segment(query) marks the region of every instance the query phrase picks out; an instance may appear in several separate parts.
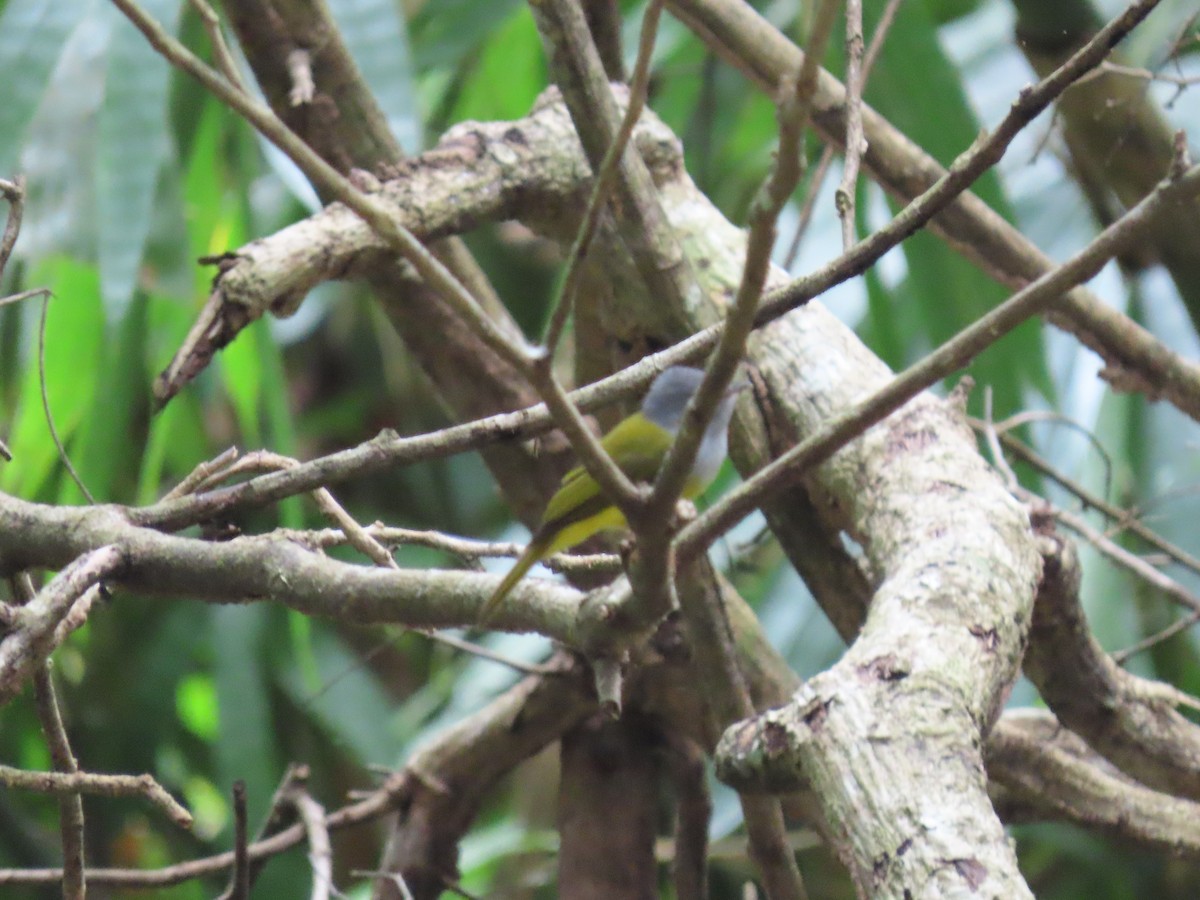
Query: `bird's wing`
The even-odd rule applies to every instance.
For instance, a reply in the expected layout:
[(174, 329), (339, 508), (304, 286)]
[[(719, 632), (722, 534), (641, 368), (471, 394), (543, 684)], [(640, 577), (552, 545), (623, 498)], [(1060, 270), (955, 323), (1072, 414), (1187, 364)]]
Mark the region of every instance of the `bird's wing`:
[[(635, 413), (618, 424), (602, 439), (602, 445), (626, 475), (634, 482), (652, 482), (672, 440), (671, 434), (661, 427), (651, 422), (639, 413)], [(540, 533), (553, 533), (572, 523), (588, 518), (611, 504), (602, 494), (598, 484), (582, 466), (577, 466), (566, 473), (557, 492), (550, 500), (544, 515)]]

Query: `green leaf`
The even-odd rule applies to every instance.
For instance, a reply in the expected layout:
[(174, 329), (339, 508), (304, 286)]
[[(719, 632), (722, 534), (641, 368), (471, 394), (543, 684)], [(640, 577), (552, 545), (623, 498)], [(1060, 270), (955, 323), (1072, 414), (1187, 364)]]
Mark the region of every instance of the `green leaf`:
[[(195, 384), (175, 398), (150, 421), (136, 490), (137, 502), (143, 504), (153, 502), (159, 495), (164, 478), (178, 479), (192, 470), (196, 464), (210, 455), (211, 443), (204, 427), (202, 401), (205, 386), (212, 381), (203, 375)], [(193, 308), (169, 297), (153, 294), (148, 298), (149, 336), (145, 350), (147, 370), (156, 373), (163, 369), (190, 328), (195, 312)]]
[[(85, 484), (99, 501), (115, 501), (128, 499), (140, 467), (140, 456), (144, 443), (144, 423), (148, 408), (147, 374), (144, 365), (147, 336), (147, 301), (143, 295), (137, 298), (119, 327), (116, 342), (105, 343), (96, 381), (96, 396), (103, 399), (88, 409), (80, 428), (74, 461)], [(62, 484), (60, 503), (81, 503), (85, 499), (75, 483), (69, 479)]]
[(246, 444), (255, 447), (263, 446), (263, 436), (259, 418), (260, 400), (264, 380), (263, 363), (258, 352), (255, 332), (266, 329), (266, 323), (259, 319), (246, 328), (220, 355), (220, 371), (223, 384), (233, 405), (238, 424)]
[(40, 102), (68, 36), (84, 14), (86, 4), (81, 0), (9, 0), (0, 16), (0, 72), (5, 73), (4, 97), (0, 107), (0, 176), (9, 177), (16, 165), (26, 130)]
[[(288, 388), (283, 366), (281, 350), (268, 327), (260, 327), (252, 330), (247, 337), (251, 338), (256, 346), (256, 356), (261, 362), (261, 373), (262, 379), (260, 401), (267, 429), (267, 443), (278, 452), (294, 458), (298, 452), (295, 427), (289, 405)], [(301, 497), (289, 497), (279, 503), (280, 521), (286, 527), (302, 529), (305, 524)]]
[(382, 689), (361, 657), (349, 651), (329, 628), (316, 628), (310, 637), (315, 679), (315, 690), (308, 675), (296, 661), (288, 666), (282, 674), (282, 685), (298, 707), (306, 711), (330, 737), (333, 743), (349, 750), (360, 765), (392, 765), (396, 758), (398, 741), (386, 725), (394, 716), (394, 702)]
[[(863, 278), (867, 293), (867, 314), (860, 326), (861, 338), (893, 371), (899, 371), (911, 361), (907, 350), (919, 341), (914, 318), (897, 314), (896, 309), (902, 309), (907, 300), (903, 295), (903, 285), (900, 291), (892, 291), (885, 284), (877, 264), (866, 271)], [(857, 192), (855, 212), (857, 234), (869, 233), (868, 206), (875, 192), (860, 182)]]
[(473, 120), (503, 120), (519, 118), (527, 114), (534, 100), (548, 82), (540, 38), (528, 9), (522, 6), (499, 28), (483, 47), (464, 83), (452, 116), (454, 121)]
[(219, 708), (220, 738), (214, 746), (219, 774), (218, 787), (228, 791), (236, 779), (246, 782), (249, 821), (259, 821), (265, 814), (281, 770), (272, 728), (269, 679), (264, 666), (264, 645), (274, 611), (260, 605), (242, 607), (216, 607), (212, 609), (214, 633), (214, 680)]
[[(224, 142), (228, 139), (230, 123), (228, 109), (211, 97), (205, 102), (191, 145), (183, 176), (183, 190), (190, 250), (193, 258), (219, 254), (245, 242), (247, 234), (243, 205), (235, 194), (237, 174), (229, 171), (228, 163), (223, 156)], [(197, 296), (206, 295), (211, 285), (212, 271), (195, 265), (194, 273)]]
[[(49, 302), (45, 334), (46, 391), (59, 437), (67, 445), (94, 402), (105, 339), (105, 329), (96, 268), (62, 257), (52, 257), (30, 272), (30, 283), (47, 286), (53, 295)], [(0, 483), (7, 492), (29, 497), (37, 496), (60, 463), (44, 414), (36, 355), (38, 300), (29, 302), (26, 334), (30, 348), (21, 387), (13, 429), (8, 444), (14, 458), (0, 470)]]
[(192, 673), (184, 678), (176, 687), (176, 708), (178, 717), (185, 727), (194, 734), (207, 742), (212, 743), (219, 738), (219, 708), (216, 689), (213, 680), (208, 674)]
[(495, 33), (514, 10), (523, 5), (516, 0), (491, 0), (483, 4), (475, 0), (441, 0), (435, 3), (425, 3), (413, 20), (411, 30), (418, 69), (423, 70), (444, 66), (457, 66), (486, 39)]
[[(103, 294), (110, 321), (121, 321), (134, 290), (151, 221), (151, 209), (160, 170), (170, 151), (166, 106), (170, 74), (169, 66), (131, 23), (118, 15), (109, 50), (104, 97), (99, 116), (96, 167), (96, 191), (97, 213), (100, 224), (97, 249)], [(179, 0), (145, 0), (142, 6), (172, 34), (176, 29)]]
[(339, 27), (344, 41), (387, 119), (389, 127), (405, 151), (411, 154), (421, 150), (423, 138), (414, 82), (412, 52), (409, 45), (407, 24), (394, 0), (332, 0), (330, 10)]

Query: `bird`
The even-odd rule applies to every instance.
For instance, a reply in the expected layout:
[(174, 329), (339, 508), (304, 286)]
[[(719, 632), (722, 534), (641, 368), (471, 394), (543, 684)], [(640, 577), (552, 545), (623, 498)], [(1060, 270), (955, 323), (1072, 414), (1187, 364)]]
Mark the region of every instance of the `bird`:
[[(572, 547), (599, 532), (622, 529), (628, 524), (624, 515), (602, 491), (595, 479), (580, 465), (565, 473), (528, 545), (484, 605), (478, 621), (484, 625), (523, 576), (535, 564), (553, 554)], [(682, 424), (686, 407), (702, 382), (704, 370), (687, 366), (671, 366), (655, 377), (638, 410), (617, 424), (601, 439), (601, 446), (632, 482), (652, 483)], [(738, 394), (750, 385), (744, 376), (734, 380), (720, 400), (702, 438), (681, 495), (692, 499), (701, 493), (715, 477), (727, 453), (727, 433)]]

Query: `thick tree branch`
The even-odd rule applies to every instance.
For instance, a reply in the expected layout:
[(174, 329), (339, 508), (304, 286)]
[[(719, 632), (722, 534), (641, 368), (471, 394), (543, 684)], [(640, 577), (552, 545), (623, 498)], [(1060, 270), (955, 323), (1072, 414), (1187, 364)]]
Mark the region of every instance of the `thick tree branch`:
[[(29, 568), (60, 568), (82, 555), (98, 551), (120, 562), (105, 568), (114, 584), (155, 596), (190, 597), (207, 602), (242, 603), (273, 599), (307, 614), (362, 624), (392, 623), (425, 629), (473, 623), (499, 576), (473, 572), (429, 570), (394, 570), (352, 565), (324, 557), (276, 536), (242, 537), (221, 543), (178, 537), (134, 524), (119, 507), (55, 507), (29, 503), (0, 493), (0, 532), (6, 536), (0, 551), (0, 571)], [(528, 580), (516, 589), (521, 602), (499, 613), (498, 622), (513, 630), (535, 630), (576, 647), (589, 631), (598, 642), (610, 643), (612, 627), (579, 615), (578, 591), (543, 580)], [(5, 659), (28, 659), (30, 654), (13, 650)], [(0, 649), (19, 638), (23, 631), (9, 637)]]
[(1017, 669), (1040, 567), (1026, 515), (973, 451), (972, 437), (945, 404), (918, 400), (844, 449), (836, 466), (858, 534), (864, 535), (872, 566), (882, 577), (859, 637), (838, 664), (805, 684), (789, 704), (727, 730), (717, 750), (718, 775), (740, 782), (752, 772), (778, 788), (795, 787), (801, 777), (814, 789), (835, 846), (865, 895), (900, 896), (910, 885), (949, 894), (968, 889), (997, 896), (1028, 896), (1005, 837), (984, 790), (979, 746)]
[(1044, 560), (1044, 575), (1035, 609), (1024, 669), (1050, 707), (1065, 726), (1078, 734), (1095, 750), (1123, 772), (1154, 789), (1194, 800), (1200, 799), (1200, 728), (1174, 710), (1174, 689), (1138, 677), (1119, 668), (1096, 642), (1087, 624), (1078, 596), (1080, 569), (1074, 545), (1055, 534), (1052, 518), (1038, 517), (1042, 535), (1038, 544)]
[(1200, 857), (1200, 804), (1151, 789), (1120, 772), (1093, 754), (1083, 739), (1046, 713), (1032, 709), (1007, 712), (990, 735), (985, 754), (989, 777), (997, 787), (997, 807), (1009, 822), (1058, 819), (1102, 831), (1118, 842), (1136, 841), (1153, 852), (1196, 859)]

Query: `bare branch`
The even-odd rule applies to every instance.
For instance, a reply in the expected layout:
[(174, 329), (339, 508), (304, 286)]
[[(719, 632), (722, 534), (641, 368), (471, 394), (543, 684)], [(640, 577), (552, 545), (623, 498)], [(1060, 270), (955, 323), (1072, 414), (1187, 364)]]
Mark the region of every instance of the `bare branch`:
[[(118, 507), (55, 507), (29, 503), (0, 493), (0, 532), (5, 534), (4, 558), (7, 563), (52, 568), (64, 566), (82, 554), (113, 545), (122, 558), (118, 581), (130, 589), (158, 596), (186, 596), (207, 602), (242, 603), (272, 599), (305, 613), (357, 624), (401, 624), (416, 628), (460, 627), (474, 622), (500, 576), (473, 572), (410, 569), (396, 570), (348, 564), (316, 554), (276, 536), (248, 536), (222, 542), (176, 537), (132, 524)], [(497, 613), (497, 623), (507, 629), (539, 632), (586, 652), (633, 638), (641, 629), (603, 618), (598, 609), (581, 615), (580, 593), (569, 586), (532, 578), (519, 585), (513, 595), (520, 600)], [(28, 628), (20, 630), (0, 643), (0, 660), (26, 658)]]
[[(1200, 614), (1200, 598), (1177, 581), (1162, 573), (1154, 566), (1124, 548), (1089, 525), (1085, 519), (1066, 510), (1053, 507), (1045, 501), (1041, 501), (1057, 521), (1092, 545), (1101, 553), (1178, 604), (1188, 607), (1193, 613)], [(1038, 498), (1028, 492), (1022, 492), (1026, 500), (1032, 504), (1038, 502)]]
[(706, 778), (705, 755), (700, 748), (683, 737), (669, 735), (669, 766), (676, 797), (676, 823), (674, 851), (671, 857), (675, 889), (678, 900), (704, 900), (708, 895), (707, 885), (708, 831), (712, 810), (712, 801)]
[(310, 896), (312, 900), (327, 900), (335, 887), (333, 882), (332, 851), (324, 808), (304, 790), (297, 787), (292, 790), (291, 802), (295, 808), (304, 827), (309, 847), (309, 858), (313, 873), (313, 887)]
[(246, 785), (243, 780), (237, 779), (232, 786), (232, 798), (234, 810), (235, 830), (231, 887), (228, 893), (229, 900), (249, 900), (250, 888), (250, 872), (247, 833)]
[(847, 0), (846, 7), (846, 123), (845, 152), (842, 180), (835, 194), (837, 210), (842, 226), (843, 249), (848, 250), (855, 242), (855, 197), (859, 167), (866, 140), (863, 133), (862, 116), (864, 73), (863, 9), (861, 0)]
[[(101, 542), (96, 545), (46, 568), (64, 567), (36, 596), (15, 611), (15, 622), (9, 631), (0, 638), (0, 706), (21, 691), (24, 682), (57, 646), (56, 641), (66, 636), (67, 631), (58, 628), (74, 607), (91, 587), (118, 570), (124, 561), (123, 553), (109, 542)], [(32, 594), (32, 587), (26, 576), (18, 576), (16, 595)], [(21, 524), (7, 522), (8, 528), (21, 529)], [(0, 494), (0, 506), (4, 501), (4, 495)]]
[[(810, 118), (818, 68), (817, 62), (823, 55), (835, 23), (839, 4), (833, 0), (825, 0), (817, 7), (807, 55), (798, 71), (781, 78), (777, 112), (780, 136), (775, 163), (752, 206), (743, 273), (734, 302), (725, 317), (724, 328), (708, 364), (705, 379), (689, 403), (681, 429), (664, 462), (648, 504), (647, 517), (653, 522), (666, 522), (668, 512), (678, 500), (709, 421), (732, 380), (750, 334), (756, 323), (756, 314), (769, 269), (779, 215), (803, 174), (802, 140)], [(666, 553), (652, 545), (648, 552)], [(665, 528), (658, 531), (665, 538)]]
[(211, 44), (218, 70), (228, 83), (240, 91), (245, 92), (245, 86), (241, 79), (237, 64), (224, 39), (219, 17), (210, 5), (204, 0), (188, 0), (198, 14)]
[(1052, 817), (1105, 831), (1117, 842), (1136, 841), (1158, 853), (1195, 859), (1200, 856), (1200, 804), (1153, 790), (1121, 773), (1094, 755), (1082, 739), (1042, 710), (1007, 711), (989, 737), (986, 753), (989, 778), (1009, 795), (998, 797), (998, 806), (1019, 822), (1021, 806), (1040, 821)]
[(181, 828), (190, 828), (193, 822), (192, 814), (181, 805), (150, 774), (134, 775), (121, 775), (99, 774), (79, 771), (33, 772), (0, 765), (0, 781), (6, 788), (58, 795), (91, 795), (111, 798), (122, 797), (142, 797), (155, 806)]
[(1142, 679), (1119, 668), (1103, 651), (1089, 630), (1078, 596), (1080, 574), (1074, 545), (1053, 533), (1051, 520), (1043, 516), (1040, 521), (1040, 547), (1044, 560), (1044, 575), (1034, 612), (1029, 647), (1024, 660), (1025, 671), (1060, 721), (1082, 737), (1099, 754), (1148, 787), (1194, 800), (1200, 797), (1200, 728), (1173, 709), (1180, 693), (1166, 685)]
[[(519, 557), (526, 545), (512, 542), (493, 542), (461, 537), (430, 530), (414, 530), (377, 523), (366, 527), (366, 531), (376, 540), (387, 546), (418, 545), (448, 553), (466, 560), (474, 560), (484, 557)], [(571, 574), (586, 572), (617, 574), (621, 571), (620, 556), (611, 553), (581, 554), (561, 553), (547, 558), (541, 563), (553, 571)], [(314, 531), (295, 531), (280, 529), (275, 534), (297, 543), (314, 548), (327, 548), (347, 543), (346, 534), (338, 529), (326, 529)]]
[[(64, 864), (63, 868), (62, 889), (64, 900), (84, 900), (86, 892), (85, 849), (85, 823), (81, 796), (77, 793), (69, 793), (59, 798), (60, 818), (59, 825)], [(57, 700), (48, 663), (41, 661), (36, 667), (34, 673), (34, 694), (38, 715), (55, 768), (60, 774), (75, 775), (79, 772), (77, 761), (71, 749)]]

